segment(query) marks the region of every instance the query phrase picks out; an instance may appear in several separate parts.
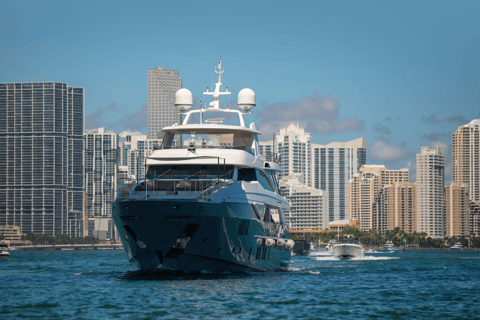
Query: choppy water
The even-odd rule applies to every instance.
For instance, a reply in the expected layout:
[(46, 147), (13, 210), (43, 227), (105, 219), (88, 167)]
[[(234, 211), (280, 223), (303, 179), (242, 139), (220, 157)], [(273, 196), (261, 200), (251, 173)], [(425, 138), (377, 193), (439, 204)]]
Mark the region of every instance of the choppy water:
[(150, 319), (161, 318), (187, 319), (204, 318), (287, 319), (368, 318), (422, 319), (427, 318), (461, 318), (470, 319), (480, 317), (480, 251), (414, 251), (387, 253), (367, 253), (364, 259), (339, 262), (325, 252), (315, 252), (306, 257), (293, 257), (295, 264), (288, 272), (236, 274), (167, 275), (159, 277), (138, 277), (130, 272), (134, 270), (127, 263), (123, 251), (13, 252), (9, 261), (0, 261), (0, 319), (35, 318), (54, 318), (105, 319), (128, 318)]

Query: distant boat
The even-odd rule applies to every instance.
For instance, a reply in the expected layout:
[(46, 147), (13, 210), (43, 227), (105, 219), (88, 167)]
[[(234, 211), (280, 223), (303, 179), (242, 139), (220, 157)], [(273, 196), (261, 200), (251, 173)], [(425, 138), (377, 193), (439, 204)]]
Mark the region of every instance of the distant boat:
[(356, 240), (352, 240), (346, 239), (347, 240), (343, 240), (339, 243), (333, 246), (332, 250), (334, 258), (347, 259), (356, 258), (360, 258), (364, 257), (364, 249), (360, 242)]
[(307, 255), (310, 253), (310, 249), (311, 247), (310, 243), (304, 240), (299, 240), (301, 241), (295, 241), (295, 245), (293, 246), (292, 253), (296, 255)]
[(457, 250), (459, 251), (463, 250), (463, 247), (461, 243), (460, 242), (456, 242), (455, 245), (454, 244), (451, 248), (450, 246), (450, 250)]
[(1, 242), (0, 245), (0, 260), (9, 260), (10, 256), (9, 252), (7, 251), (8, 249), (8, 244)]
[(391, 251), (395, 250), (395, 247), (392, 241), (387, 241), (384, 246), (384, 250), (388, 250)]

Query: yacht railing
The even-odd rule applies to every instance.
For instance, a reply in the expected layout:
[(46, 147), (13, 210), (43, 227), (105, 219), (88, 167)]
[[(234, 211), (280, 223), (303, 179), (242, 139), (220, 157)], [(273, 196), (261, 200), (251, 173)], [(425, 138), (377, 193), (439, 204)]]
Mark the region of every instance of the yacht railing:
[[(149, 179), (141, 181), (137, 184), (134, 182), (122, 188), (121, 196), (121, 200), (126, 200), (130, 198), (130, 192), (132, 196), (140, 196), (145, 195), (145, 197), (160, 196), (178, 196), (195, 199), (200, 199), (206, 201), (212, 201), (215, 193), (233, 184), (239, 182), (229, 178), (233, 171), (226, 172), (222, 175), (200, 175), (201, 171), (195, 173), (190, 175), (180, 175), (170, 176), (166, 175), (169, 170), (159, 176)], [(134, 188), (132, 193), (132, 188)]]

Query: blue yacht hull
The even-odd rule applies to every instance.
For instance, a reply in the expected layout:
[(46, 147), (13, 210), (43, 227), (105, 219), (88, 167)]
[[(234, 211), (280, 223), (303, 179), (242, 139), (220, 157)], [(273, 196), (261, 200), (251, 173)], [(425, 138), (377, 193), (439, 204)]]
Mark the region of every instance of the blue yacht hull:
[(113, 217), (128, 258), (139, 270), (148, 271), (175, 270), (192, 272), (199, 271), (221, 272), (280, 270), (287, 268), (291, 261), (291, 252), (284, 249), (258, 247), (256, 236), (267, 236), (283, 238), (289, 238), (288, 232), (278, 223), (260, 221), (249, 216), (249, 204), (230, 204), (191, 200), (152, 200), (138, 200), (118, 201), (113, 203)]

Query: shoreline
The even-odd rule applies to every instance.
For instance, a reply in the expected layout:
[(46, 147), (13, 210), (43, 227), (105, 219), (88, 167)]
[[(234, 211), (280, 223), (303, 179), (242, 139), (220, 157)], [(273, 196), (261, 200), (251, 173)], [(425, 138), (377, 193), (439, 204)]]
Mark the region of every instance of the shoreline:
[(26, 246), (14, 246), (10, 247), (10, 251), (66, 251), (89, 250), (123, 250), (123, 247), (121, 243), (116, 244), (74, 244), (52, 245), (48, 245)]

